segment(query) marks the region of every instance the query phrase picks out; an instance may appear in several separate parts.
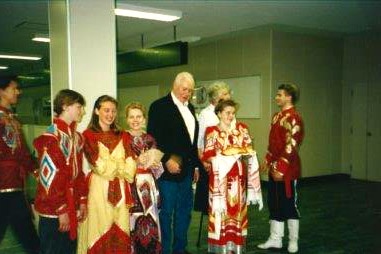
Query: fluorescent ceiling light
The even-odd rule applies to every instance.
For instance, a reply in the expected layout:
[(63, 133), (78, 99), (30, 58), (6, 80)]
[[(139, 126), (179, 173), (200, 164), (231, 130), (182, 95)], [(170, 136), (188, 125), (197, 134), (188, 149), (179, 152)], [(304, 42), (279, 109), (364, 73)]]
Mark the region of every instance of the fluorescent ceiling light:
[(0, 58), (12, 59), (25, 60), (34, 60), (34, 61), (42, 59), (40, 58), (42, 57), (32, 56), (28, 56), (16, 55), (0, 54)]
[(20, 79), (33, 80), (37, 80), (44, 79), (43, 77), (37, 76), (28, 76), (18, 75), (20, 76), (16, 76)]
[(8, 69), (8, 66), (0, 66), (0, 70), (3, 70)]
[(131, 5), (129, 4), (119, 3), (118, 5), (117, 3), (117, 7), (115, 10), (115, 14), (119, 16), (124, 16), (138, 18), (155, 20), (164, 21), (168, 22), (180, 19), (182, 17), (182, 13), (181, 11), (161, 9)]
[(35, 38), (32, 38), (33, 41), (42, 42), (48, 42), (46, 43), (50, 42), (50, 39), (48, 35), (37, 34), (33, 37)]

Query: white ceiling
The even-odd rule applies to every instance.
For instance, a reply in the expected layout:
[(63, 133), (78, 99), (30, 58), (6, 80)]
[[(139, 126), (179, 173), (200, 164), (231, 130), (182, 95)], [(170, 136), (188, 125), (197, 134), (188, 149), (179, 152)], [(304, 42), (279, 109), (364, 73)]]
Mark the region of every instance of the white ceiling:
[[(195, 37), (203, 39), (210, 37), (268, 24), (285, 25), (306, 28), (318, 29), (337, 33), (348, 34), (371, 30), (381, 31), (381, 1), (240, 1), (147, 1), (135, 1), (119, 0), (117, 1), (130, 4), (183, 11), (183, 18), (171, 23), (122, 17), (117, 17), (117, 30), (118, 52), (130, 51), (141, 47), (141, 37), (143, 33), (145, 47), (163, 44), (174, 40), (174, 26), (176, 26), (176, 40), (188, 40)], [(0, 65), (8, 65), (10, 70), (4, 71), (0, 70), (0, 73), (17, 73), (39, 72), (43, 67), (49, 68), (49, 44), (30, 41), (34, 33), (48, 33), (48, 21), (47, 0), (14, 1), (0, 0), (0, 53), (34, 54), (43, 56), (43, 61), (33, 62), (0, 59)]]

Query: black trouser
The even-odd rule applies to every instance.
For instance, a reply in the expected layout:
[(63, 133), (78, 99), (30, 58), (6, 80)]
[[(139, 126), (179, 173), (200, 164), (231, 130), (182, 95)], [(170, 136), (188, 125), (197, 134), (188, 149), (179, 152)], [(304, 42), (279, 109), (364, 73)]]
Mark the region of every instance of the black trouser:
[(208, 214), (208, 210), (209, 204), (208, 206), (209, 192), (209, 178), (208, 174), (204, 168), (200, 168), (199, 170), (200, 174), (200, 177), (196, 185), (196, 189), (194, 199), (194, 210), (197, 211), (201, 212), (206, 215)]
[(39, 253), (39, 239), (37, 235), (36, 230), (32, 222), (31, 211), (27, 204), (23, 191), (17, 191), (15, 192), (10, 192), (0, 193), (0, 243), (3, 239), (8, 225), (11, 225), (13, 231), (27, 253)]
[(61, 232), (57, 229), (59, 229), (59, 223), (58, 218), (49, 218), (40, 216), (39, 225), (39, 231), (41, 242), (41, 254), (74, 254), (76, 251), (76, 241), (72, 241), (69, 236), (69, 232)]
[(290, 198), (286, 197), (285, 185), (284, 181), (275, 181), (269, 176), (268, 191), (268, 201), (267, 199), (270, 215), (270, 220), (284, 221), (288, 219), (299, 219), (300, 215), (296, 204), (297, 199), (296, 184), (296, 180), (291, 181), (291, 192), (292, 194)]

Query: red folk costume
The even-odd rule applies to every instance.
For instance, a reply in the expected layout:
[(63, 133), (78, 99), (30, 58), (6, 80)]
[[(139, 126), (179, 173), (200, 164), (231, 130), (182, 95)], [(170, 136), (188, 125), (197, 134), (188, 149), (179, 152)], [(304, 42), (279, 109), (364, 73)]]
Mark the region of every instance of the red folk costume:
[(21, 130), (21, 125), (14, 116), (14, 114), (8, 109), (0, 106), (0, 133), (1, 137), (0, 142), (0, 193), (12, 192), (17, 191), (22, 191), (24, 186), (24, 180), (28, 172), (33, 172), (36, 165), (32, 159), (24, 140)]
[(229, 251), (233, 251), (238, 254), (245, 252), (245, 241), (247, 234), (248, 221), (247, 216), (247, 204), (259, 204), (259, 210), (263, 207), (258, 168), (258, 163), (256, 154), (252, 147), (252, 141), (249, 135), (248, 129), (243, 123), (238, 123), (228, 132), (222, 131), (216, 126), (206, 128), (206, 142), (203, 156), (203, 160), (211, 160), (212, 164), (212, 170), (209, 176), (209, 212), (208, 235), (208, 252), (225, 253)]
[(270, 168), (273, 168), (283, 174), (285, 184), (286, 194), (287, 198), (291, 197), (291, 188), (290, 181), (300, 178), (301, 166), (300, 158), (298, 154), (299, 146), (301, 145), (304, 135), (304, 128), (302, 118), (293, 106), (292, 108), (276, 113), (273, 117), (270, 131), (268, 151), (266, 155), (266, 161)]
[(85, 154), (90, 164), (91, 170), (89, 181), (88, 208), (88, 215), (86, 219), (80, 226), (78, 246), (78, 253), (93, 253), (100, 254), (105, 253), (109, 254), (114, 253), (131, 253), (131, 244), (129, 224), (129, 209), (133, 203), (129, 182), (132, 183), (135, 175), (136, 165), (132, 157), (129, 138), (124, 132), (98, 132), (88, 129), (83, 134), (85, 138)]
[(75, 240), (77, 232), (77, 222), (76, 211), (80, 203), (86, 205), (86, 191), (85, 176), (82, 170), (83, 147), (84, 141), (82, 135), (76, 131), (76, 123), (74, 122), (70, 125), (58, 118), (55, 118), (52, 125), (48, 127), (47, 131), (34, 140), (33, 144), (37, 153), (40, 165), (39, 180), (35, 202), (35, 208), (40, 216), (51, 218), (58, 218), (58, 215), (68, 213), (70, 220), (70, 238)]
[(131, 215), (130, 216), (131, 232), (133, 241), (133, 251), (137, 254), (144, 254), (148, 253), (153, 254), (158, 254), (162, 253), (161, 240), (161, 235), (159, 219), (159, 200), (160, 202), (159, 192), (156, 181), (160, 177), (164, 170), (160, 160), (164, 154), (157, 149), (156, 148), (156, 142), (151, 135), (144, 133), (138, 136), (133, 136), (130, 132), (125, 133), (129, 136), (132, 142), (131, 147), (136, 156), (136, 157), (145, 158), (137, 164), (137, 170), (134, 183), (132, 185), (132, 194), (134, 201), (134, 205), (130, 210)]

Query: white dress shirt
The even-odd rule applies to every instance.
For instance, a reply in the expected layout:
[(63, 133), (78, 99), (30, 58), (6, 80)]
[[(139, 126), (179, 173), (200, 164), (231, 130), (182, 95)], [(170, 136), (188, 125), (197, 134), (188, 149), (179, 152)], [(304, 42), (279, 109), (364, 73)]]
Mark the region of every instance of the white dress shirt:
[(188, 102), (183, 103), (179, 100), (177, 98), (173, 93), (172, 91), (171, 94), (173, 100), (175, 104), (178, 108), (186, 125), (192, 144), (194, 139), (195, 125), (196, 127), (195, 119), (188, 107)]
[(199, 130), (198, 141), (197, 143), (198, 149), (204, 150), (204, 146), (205, 132), (207, 127), (214, 126), (218, 125), (219, 121), (219, 119), (215, 113), (214, 114), (215, 106), (211, 104), (205, 108), (200, 112), (198, 122), (199, 120)]

